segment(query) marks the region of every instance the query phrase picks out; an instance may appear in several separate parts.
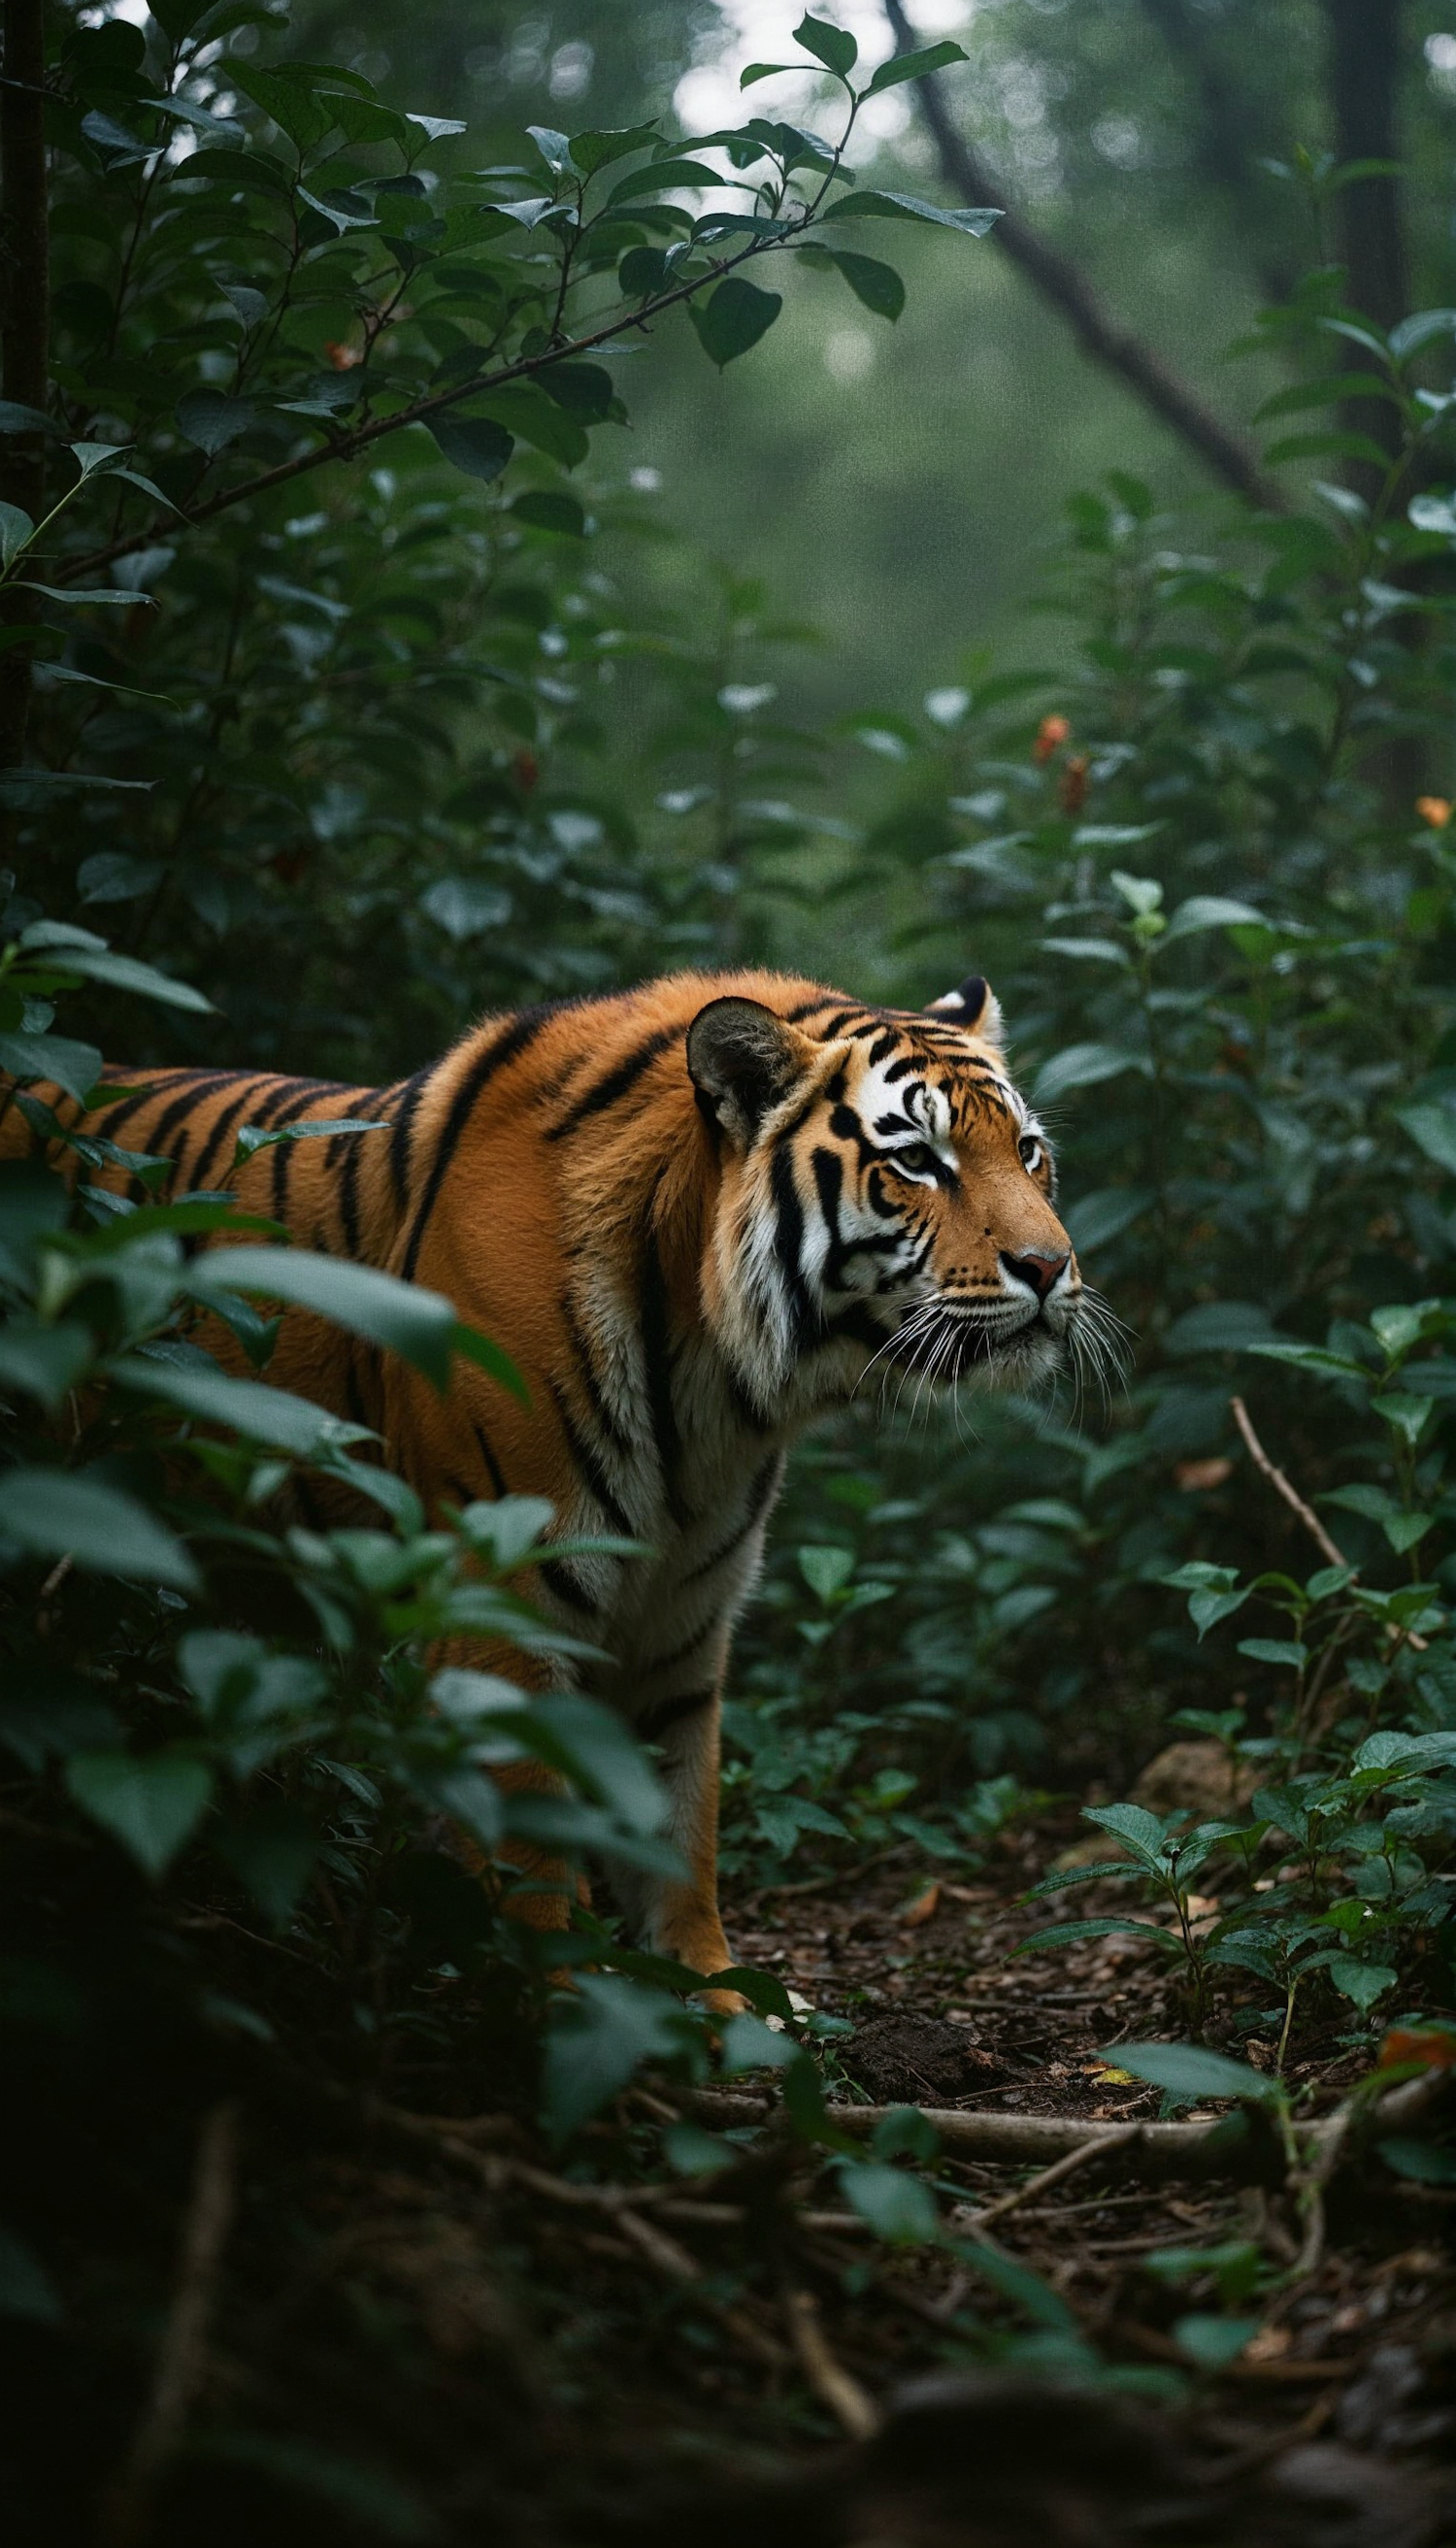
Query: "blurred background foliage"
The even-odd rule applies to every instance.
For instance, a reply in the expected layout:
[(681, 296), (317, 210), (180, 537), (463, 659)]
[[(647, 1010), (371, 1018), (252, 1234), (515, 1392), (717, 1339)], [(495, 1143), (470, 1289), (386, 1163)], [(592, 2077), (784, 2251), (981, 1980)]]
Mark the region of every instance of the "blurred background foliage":
[[(92, 983), (87, 1031), (121, 1060), (239, 1061), (375, 1082), (419, 1066), (483, 1008), (743, 958), (803, 966), (865, 996), (918, 1005), (975, 966), (1003, 993), (1019, 1071), (1054, 1122), (1077, 1243), (1137, 1342), (1131, 1387), (1056, 1405), (864, 1406), (798, 1456), (765, 1598), (739, 1644), (730, 1852), (759, 1869), (839, 1838), (952, 1842), (977, 1778), (1123, 1776), (1228, 1667), (1196, 1644), (1159, 1581), (1189, 1558), (1254, 1565), (1285, 1519), (1250, 1497), (1227, 1406), (1244, 1348), (1441, 1292), (1452, 1242), (1450, 722), (1451, 124), (1456, 43), (1439, 7), (1259, 0), (919, 0), (913, 29), (970, 56), (941, 74), (944, 106), (1015, 205), (1285, 490), (1263, 510), (1230, 496), (1111, 366), (1091, 364), (997, 245), (906, 224), (889, 243), (909, 292), (893, 324), (821, 269), (774, 258), (784, 313), (752, 358), (717, 370), (677, 313), (615, 364), (632, 422), (540, 410), (500, 485), (479, 483), (417, 430), (103, 564), (125, 606), (64, 617), (64, 655), (43, 646), (27, 764), (5, 782), (20, 925), (44, 908), (194, 982), (224, 1013), (136, 1012)], [(217, 15), (193, 92), (225, 119), (273, 60), (330, 61), (396, 111), (465, 124), (430, 140), (430, 185), (495, 169), (497, 192), (541, 182), (521, 127), (598, 129), (658, 117), (689, 138), (753, 110), (819, 118), (833, 91), (813, 70), (739, 102), (740, 68), (782, 52), (787, 30), (766, 6), (383, 7)], [(178, 399), (228, 396), (249, 311), (246, 253), (145, 210), (119, 317), (119, 262), (155, 161), (79, 121), (55, 147), (53, 371), (69, 430), (136, 442), (168, 498), (197, 466)], [(404, 299), (385, 327), (358, 282), (332, 281), (267, 358), (306, 371), (314, 417), (343, 414), (362, 356), (402, 384), (473, 359), (457, 306)], [(1259, 1400), (1307, 1494), (1382, 1469), (1382, 1445), (1269, 1366)], [(80, 105), (115, 120), (157, 23), (126, 6), (51, 14), (58, 75), (90, 40)], [(948, 200), (913, 88), (873, 101), (853, 154), (859, 181)], [(1340, 161), (1354, 124), (1334, 71), (1390, 38), (1366, 86), (1399, 155)], [(1351, 269), (1392, 238), (1400, 308), (1362, 308)], [(288, 451), (289, 424), (239, 424), (233, 459)], [(881, 59), (889, 26), (859, 0), (837, 15)], [(1276, 1697), (1245, 1674), (1253, 1722)]]

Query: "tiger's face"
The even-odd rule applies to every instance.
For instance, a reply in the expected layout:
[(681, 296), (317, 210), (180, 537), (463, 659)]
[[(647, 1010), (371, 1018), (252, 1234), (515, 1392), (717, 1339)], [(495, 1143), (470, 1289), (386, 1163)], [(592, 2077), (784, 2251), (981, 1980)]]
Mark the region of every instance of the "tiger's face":
[(940, 1384), (968, 1376), (1026, 1386), (1050, 1379), (1067, 1361), (1083, 1300), (1077, 1261), (1053, 1207), (1055, 1172), (1047, 1138), (1006, 1071), (999, 1011), (985, 983), (975, 976), (922, 1014), (852, 1009), (829, 1000), (785, 1018), (755, 1001), (729, 997), (708, 1003), (691, 1025), (686, 1052), (700, 1107), (717, 1132), (723, 1170), (706, 1289), (709, 1317), (759, 1403), (815, 1404), (854, 1391), (871, 1364), (898, 1366)]

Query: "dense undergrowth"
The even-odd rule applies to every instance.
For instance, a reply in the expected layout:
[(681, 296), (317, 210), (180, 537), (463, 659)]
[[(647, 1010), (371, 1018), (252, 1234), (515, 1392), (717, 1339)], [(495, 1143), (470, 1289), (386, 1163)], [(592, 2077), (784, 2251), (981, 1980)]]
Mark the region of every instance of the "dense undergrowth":
[[(358, 1457), (359, 1432), (267, 1385), (271, 1303), (316, 1305), (447, 1383), (458, 1353), (514, 1378), (451, 1305), (294, 1251), (189, 1247), (235, 1226), (223, 1157), (200, 1195), (152, 1202), (168, 1162), (132, 1155), (133, 1201), (101, 1195), (28, 1083), (87, 1095), (103, 1060), (245, 1061), (378, 1081), (426, 1058), (482, 1008), (742, 956), (809, 960), (859, 994), (916, 1006), (976, 965), (1001, 992), (1021, 1077), (1056, 1129), (1073, 1238), (1130, 1335), (1129, 1362), (1082, 1367), (1052, 1402), (865, 1403), (799, 1455), (728, 1707), (725, 1865), (742, 1883), (812, 1882), (880, 1854), (963, 1877), (1052, 1789), (1121, 1794), (1170, 1725), (1226, 1747), (1234, 1805), (1212, 1821), (1104, 1802), (1107, 1864), (1054, 1869), (1047, 1882), (1136, 1882), (1178, 1975), (1183, 2028), (1286, 2049), (1297, 2011), (1370, 2034), (1450, 2013), (1456, 1766), (1450, 1258), (1456, 1241), (1456, 833), (1450, 826), (1452, 314), (1374, 330), (1322, 270), (1264, 324), (1290, 385), (1267, 405), (1290, 508), (1173, 523), (1130, 477), (1074, 498), (1049, 602), (1076, 650), (1070, 676), (954, 659), (927, 699), (849, 704), (832, 733), (795, 725), (779, 695), (793, 600), (720, 578), (702, 626), (660, 625), (595, 559), (605, 529), (649, 537), (650, 502), (614, 456), (617, 377), (568, 344), (682, 296), (711, 360), (747, 353), (777, 304), (725, 261), (816, 252), (884, 318), (899, 281), (859, 246), (866, 217), (946, 219), (839, 175), (835, 146), (766, 119), (720, 146), (751, 183), (699, 220), (675, 200), (704, 180), (654, 131), (523, 140), (521, 169), (472, 172), (468, 137), (383, 105), (359, 73), (295, 66), (268, 12), (168, 1), (145, 31), (54, 10), (53, 399), (0, 422), (46, 477), (38, 527), (7, 507), (6, 647), (35, 681), (27, 755), (0, 781), (14, 869), (0, 981), (0, 1058), (35, 1156), (0, 1172), (4, 1809), (14, 1842), (8, 2004), (26, 2063), (31, 2180), (5, 2250), (10, 2311), (51, 2326), (92, 2298), (46, 2140), (88, 2079), (111, 2075), (130, 2115), (195, 2110), (240, 2075), (265, 2099), (503, 2104), (567, 2145), (646, 2062), (679, 2081), (776, 2063), (801, 2139), (836, 2167), (843, 2199), (890, 2244), (944, 2236), (913, 2121), (858, 2154), (824, 2109), (844, 2021), (808, 2019), (764, 1975), (719, 2045), (683, 1993), (693, 1978), (634, 1954), (600, 1903), (572, 1940), (577, 1990), (458, 1856), (526, 1835), (601, 1866), (661, 1858), (662, 1797), (650, 1762), (601, 1708), (427, 1663), (432, 1638), (477, 1629), (552, 1645), (511, 1590), (550, 1514), (525, 1502), (434, 1514)], [(374, 1530), (285, 1529), (272, 1502), (293, 1464), (346, 1472), (378, 1507)], [(226, 1380), (190, 1334), (204, 1309), (231, 1321), (260, 1377)], [(527, 1754), (562, 1774), (562, 1795), (500, 1794), (490, 1769)], [(841, 225), (800, 251), (793, 224), (836, 181)], [(840, 106), (850, 40), (804, 22)], [(686, 2123), (668, 2162), (688, 2177), (722, 2162)], [(1116, 1903), (1055, 1932), (1071, 1943), (1127, 1925)], [(1250, 1430), (1290, 1492), (1250, 1467)]]

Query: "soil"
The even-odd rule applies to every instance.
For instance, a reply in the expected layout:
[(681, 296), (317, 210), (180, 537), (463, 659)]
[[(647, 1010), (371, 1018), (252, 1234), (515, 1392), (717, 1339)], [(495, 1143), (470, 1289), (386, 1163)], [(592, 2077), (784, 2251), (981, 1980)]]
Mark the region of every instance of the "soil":
[[(1045, 2285), (1043, 2323), (944, 2249), (879, 2247), (845, 2204), (832, 2164), (815, 2171), (776, 2129), (738, 2128), (729, 2170), (701, 2181), (665, 2176), (660, 2137), (692, 2100), (668, 2078), (628, 2092), (563, 2162), (542, 2144), (520, 2097), (481, 2053), (458, 2059), (422, 2027), (380, 2094), (352, 2055), (320, 2040), (311, 2067), (260, 2047), (200, 2085), (139, 2061), (84, 2082), (30, 2162), (66, 2213), (75, 2298), (58, 2323), (20, 2325), (3, 2374), (15, 2423), (3, 2482), (18, 2541), (288, 2546), (417, 2540), (444, 2548), (615, 2548), (615, 2542), (792, 2540), (800, 2548), (1093, 2548), (1129, 2537), (1228, 2548), (1430, 2548), (1456, 2535), (1456, 2295), (1447, 2190), (1373, 2172), (1332, 2219), (1318, 2270), (1284, 2281), (1297, 2224), (1267, 2193), (1219, 2181), (1146, 2188), (1084, 2168), (997, 2220), (995, 2245)], [(1000, 1842), (974, 1882), (933, 1877), (914, 1855), (728, 1903), (734, 1952), (856, 2032), (834, 2042), (841, 2098), (1123, 2121), (1156, 2115), (1158, 2094), (1118, 2071), (1119, 2043), (1187, 2035), (1163, 1959), (1132, 1937), (1007, 1960), (1046, 1912), (1019, 1897), (1078, 1828), (1072, 1809)], [(1264, 2295), (1237, 2306), (1259, 2328), (1223, 2372), (1198, 2372), (1174, 2329), (1186, 2312), (1224, 2306), (1148, 2272), (1154, 2250), (1253, 2239), (1271, 2267)], [(1333, 2017), (1295, 2038), (1288, 2073), (1317, 2111), (1331, 2106), (1371, 2058)], [(1019, 2182), (1017, 2171), (943, 2154), (934, 2171), (953, 2232)], [(298, 1987), (281, 1945), (232, 1939), (238, 2001)], [(1103, 2366), (1094, 2385), (1058, 2386), (1056, 2305)], [(1209, 2034), (1267, 2063), (1225, 2007)]]

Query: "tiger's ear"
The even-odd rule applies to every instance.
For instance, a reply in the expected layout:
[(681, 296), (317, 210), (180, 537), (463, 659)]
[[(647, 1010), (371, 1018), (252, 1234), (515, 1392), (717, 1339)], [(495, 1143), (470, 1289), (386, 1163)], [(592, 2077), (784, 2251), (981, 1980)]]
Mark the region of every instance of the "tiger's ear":
[(956, 988), (929, 1004), (927, 1014), (940, 1016), (976, 1035), (999, 1049), (1004, 1043), (1004, 1024), (1000, 1006), (984, 977), (971, 974)]
[(802, 1071), (809, 1041), (770, 1009), (751, 999), (729, 996), (710, 1001), (693, 1019), (686, 1038), (687, 1066), (703, 1113), (741, 1147), (747, 1149), (765, 1116), (788, 1093)]

